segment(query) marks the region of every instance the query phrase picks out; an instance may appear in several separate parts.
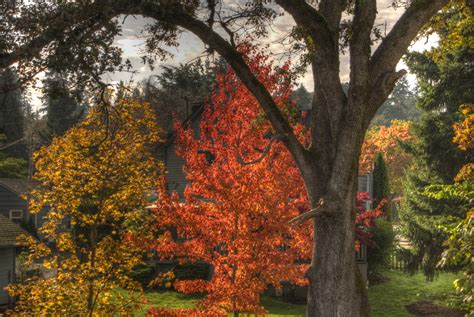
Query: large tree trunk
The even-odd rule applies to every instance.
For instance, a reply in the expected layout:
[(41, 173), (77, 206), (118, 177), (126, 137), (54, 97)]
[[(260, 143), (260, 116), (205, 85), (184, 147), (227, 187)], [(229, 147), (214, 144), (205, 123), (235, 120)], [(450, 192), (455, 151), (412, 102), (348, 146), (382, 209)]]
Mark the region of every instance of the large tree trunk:
[[(330, 202), (330, 211), (319, 215), (313, 220), (315, 233), (313, 245), (313, 254), (311, 266), (307, 273), (309, 283), (307, 311), (307, 316), (345, 316), (370, 316), (370, 311), (368, 303), (366, 285), (357, 267), (355, 253), (355, 223), (357, 180), (357, 170), (354, 170), (351, 183), (345, 185), (349, 187), (346, 195)], [(318, 177), (315, 186), (308, 188), (314, 192), (310, 196), (311, 209), (318, 204), (317, 200), (311, 197), (317, 197), (325, 182)]]

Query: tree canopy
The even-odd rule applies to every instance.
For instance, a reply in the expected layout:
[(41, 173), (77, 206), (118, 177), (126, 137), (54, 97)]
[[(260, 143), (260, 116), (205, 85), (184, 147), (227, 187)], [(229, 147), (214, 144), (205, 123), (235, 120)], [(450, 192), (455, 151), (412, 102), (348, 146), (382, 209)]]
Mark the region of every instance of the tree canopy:
[[(159, 140), (158, 135), (159, 131), (151, 106), (130, 99), (115, 101), (106, 119), (99, 105), (94, 106), (83, 122), (72, 128), (61, 137), (54, 138), (51, 144), (36, 151), (35, 178), (42, 185), (32, 193), (30, 209), (31, 213), (38, 213), (46, 206), (48, 211), (39, 232), (44, 241), (28, 238), (28, 265), (40, 262), (43, 267), (56, 271), (55, 278), (35, 277), (20, 284), (11, 284), (8, 290), (11, 295), (19, 298), (12, 314), (47, 315), (107, 316), (129, 313), (134, 310), (140, 295), (141, 285), (127, 275), (134, 267), (141, 263), (144, 250), (127, 243), (127, 237), (134, 228), (126, 224), (137, 217), (137, 212), (148, 204), (147, 196), (156, 186), (160, 164), (154, 157), (153, 148)], [(128, 296), (117, 292), (117, 287), (129, 291)], [(104, 126), (103, 120), (107, 120), (109, 124)]]

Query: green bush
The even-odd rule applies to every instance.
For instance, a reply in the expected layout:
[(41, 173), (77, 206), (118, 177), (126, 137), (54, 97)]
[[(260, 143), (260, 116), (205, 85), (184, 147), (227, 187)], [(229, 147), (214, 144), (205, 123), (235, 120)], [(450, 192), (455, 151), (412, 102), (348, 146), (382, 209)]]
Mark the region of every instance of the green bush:
[(146, 264), (142, 264), (144, 265), (139, 265), (133, 269), (133, 271), (128, 274), (130, 278), (141, 283), (144, 286), (148, 285), (150, 281), (154, 278), (155, 272), (155, 267), (152, 265)]
[(201, 279), (205, 280), (209, 279), (210, 267), (207, 263), (186, 263), (185, 264), (177, 265), (174, 269), (175, 278), (181, 280), (186, 280)]
[(390, 265), (390, 257), (394, 247), (395, 234), (391, 222), (385, 219), (377, 219), (374, 227), (370, 228), (370, 232), (372, 235), (371, 239), (375, 245), (368, 248), (367, 256), (368, 266), (368, 280), (373, 283), (381, 280), (383, 271)]

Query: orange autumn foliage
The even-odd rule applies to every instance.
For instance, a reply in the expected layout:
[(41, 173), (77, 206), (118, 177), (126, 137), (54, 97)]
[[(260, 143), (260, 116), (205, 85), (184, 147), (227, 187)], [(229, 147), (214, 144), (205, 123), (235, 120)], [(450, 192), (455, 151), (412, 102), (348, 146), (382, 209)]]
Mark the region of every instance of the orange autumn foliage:
[[(463, 114), (464, 120), (461, 122), (454, 124), (455, 136), (453, 139), (453, 142), (457, 143), (460, 149), (466, 151), (474, 148), (474, 105), (465, 105), (460, 108), (461, 113)], [(474, 163), (466, 163), (460, 170), (456, 176), (455, 180), (458, 182), (470, 180), (474, 180)]]
[[(218, 85), (212, 98), (212, 104), (205, 109), (200, 125), (199, 140), (192, 130), (177, 124), (176, 129), (177, 153), (184, 158), (186, 179), (190, 182), (185, 191), (185, 204), (181, 204), (176, 194), (172, 195), (162, 192), (155, 212), (160, 226), (175, 227), (182, 241), (177, 241), (169, 231), (153, 246), (163, 257), (176, 258), (186, 261), (202, 261), (213, 266), (213, 276), (211, 281), (175, 281), (174, 286), (180, 292), (206, 292), (207, 296), (199, 303), (203, 311), (220, 308), (224, 311), (266, 313), (260, 305), (260, 296), (269, 284), (279, 287), (282, 280), (303, 284), (305, 265), (295, 265), (295, 261), (309, 258), (310, 250), (307, 243), (311, 237), (309, 225), (302, 228), (293, 228), (287, 223), (306, 208), (305, 191), (301, 177), (289, 153), (281, 142), (274, 137), (270, 125), (264, 117), (255, 99), (237, 78), (232, 70), (218, 76)], [(282, 108), (291, 106), (289, 100), (291, 89), (289, 82), (281, 80), (281, 76), (262, 53), (255, 53), (252, 57), (251, 65)], [(257, 160), (262, 154), (262, 149), (271, 143), (269, 151), (262, 161), (247, 165), (243, 162)], [(295, 129), (303, 128), (295, 124)]]
[(411, 161), (411, 156), (402, 149), (397, 142), (402, 141), (408, 141), (412, 139), (410, 132), (410, 124), (408, 121), (394, 120), (390, 126), (383, 126), (375, 127), (367, 132), (362, 148), (359, 164), (359, 174), (365, 174), (371, 172), (373, 169), (374, 158), (378, 153), (382, 153), (385, 161), (388, 167), (391, 184), (391, 190), (395, 192), (401, 192), (401, 180), (405, 172)]

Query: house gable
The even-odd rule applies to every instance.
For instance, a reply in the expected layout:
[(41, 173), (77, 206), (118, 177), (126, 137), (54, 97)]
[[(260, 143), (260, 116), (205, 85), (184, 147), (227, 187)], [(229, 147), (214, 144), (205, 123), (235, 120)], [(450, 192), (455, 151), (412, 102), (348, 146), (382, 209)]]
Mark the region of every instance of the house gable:
[(20, 197), (21, 195), (10, 188), (1, 183), (0, 184), (0, 214), (7, 218), (10, 218), (10, 212), (16, 210), (22, 210), (23, 214), (23, 220), (27, 219), (26, 218), (27, 208), (27, 204), (26, 200)]

